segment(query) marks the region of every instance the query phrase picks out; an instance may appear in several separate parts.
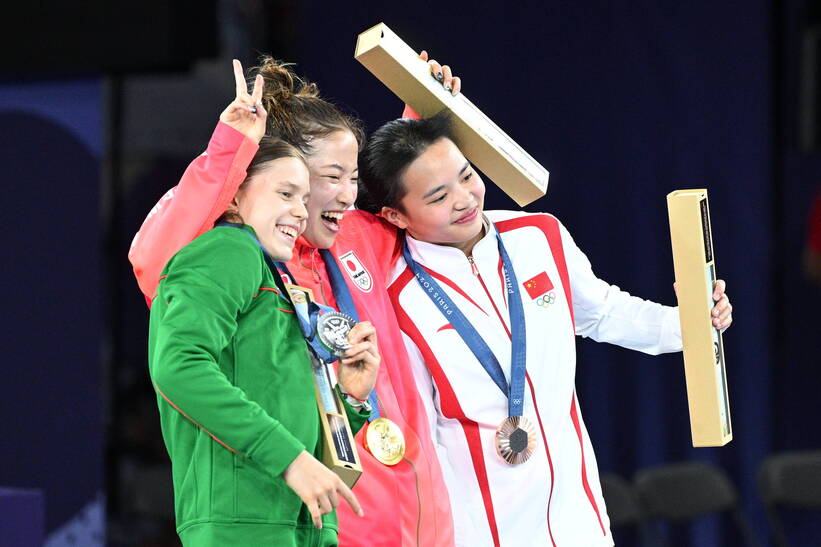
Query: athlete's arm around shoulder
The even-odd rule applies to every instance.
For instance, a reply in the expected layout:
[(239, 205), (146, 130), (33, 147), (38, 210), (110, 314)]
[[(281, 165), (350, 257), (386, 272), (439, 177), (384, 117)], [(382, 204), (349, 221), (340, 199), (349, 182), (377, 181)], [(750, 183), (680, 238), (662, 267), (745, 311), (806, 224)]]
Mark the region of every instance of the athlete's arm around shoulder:
[(199, 235), (210, 229), (227, 207), (240, 185), (246, 179), (246, 170), (258, 149), (258, 144), (264, 133), (266, 114), (259, 101), (262, 91), (262, 84), (258, 77), (252, 94), (248, 94), (241, 67), (234, 66), (237, 96), (222, 113), (205, 152), (189, 165), (177, 186), (168, 191), (149, 213), (134, 238), (128, 255), (140, 288), (150, 305), (159, 281), (160, 274), (167, 261), (179, 250)]
[(401, 254), (400, 239), (400, 233), (398, 229), (381, 217), (359, 209), (353, 209), (345, 212), (341, 226), (339, 244), (335, 246), (335, 250), (343, 252), (349, 247), (357, 249), (364, 256), (370, 256), (368, 267), (375, 267), (384, 273), (381, 278), (385, 279), (391, 267)]
[(223, 123), (219, 123), (213, 134), (206, 151), (189, 165), (179, 183), (165, 194), (149, 213), (133, 240), (128, 256), (141, 290), (149, 300), (153, 297), (161, 271), (168, 259), (189, 242), (211, 227), (215, 221), (224, 211), (245, 176), (245, 169), (256, 151), (257, 145)]
[(606, 342), (651, 354), (680, 351), (681, 341), (677, 309), (638, 298), (598, 278), (595, 274), (588, 258), (577, 245), (567, 229), (556, 217), (548, 213), (528, 213), (513, 211), (488, 211), (487, 216), (499, 227), (514, 228), (533, 227), (542, 231), (548, 242), (552, 258), (560, 272), (566, 268), (571, 297), (575, 334), (601, 342)]

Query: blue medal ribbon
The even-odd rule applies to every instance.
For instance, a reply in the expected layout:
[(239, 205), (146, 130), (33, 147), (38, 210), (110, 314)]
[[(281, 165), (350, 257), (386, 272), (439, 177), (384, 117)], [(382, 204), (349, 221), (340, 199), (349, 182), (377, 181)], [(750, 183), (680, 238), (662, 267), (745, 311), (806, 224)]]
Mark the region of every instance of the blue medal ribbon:
[[(340, 311), (350, 316), (357, 322), (359, 322), (358, 314), (349, 288), (333, 254), (327, 249), (318, 249), (329, 276), (333, 294)], [(371, 413), (370, 422), (380, 417), (380, 413), (376, 393), (375, 387), (369, 395), (368, 400), (371, 407)]]
[(403, 257), (423, 291), (437, 307), (454, 328), (491, 378), (508, 399), (508, 416), (522, 416), (523, 412), (526, 363), (526, 329), (523, 305), (521, 299), (518, 284), (512, 264), (501, 237), (497, 230), (496, 235), (499, 250), (503, 263), (511, 326), (511, 379), (508, 383), (497, 358), (478, 332), (434, 278), (430, 275), (412, 258), (407, 241), (407, 235), (403, 243)]

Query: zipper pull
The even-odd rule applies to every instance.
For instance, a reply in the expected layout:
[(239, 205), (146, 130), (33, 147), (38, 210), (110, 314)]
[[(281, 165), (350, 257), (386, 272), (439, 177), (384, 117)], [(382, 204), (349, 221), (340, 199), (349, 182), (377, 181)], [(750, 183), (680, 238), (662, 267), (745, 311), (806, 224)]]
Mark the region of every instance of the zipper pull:
[(467, 258), (471, 266), (472, 272), (475, 276), (479, 276), (479, 271), (477, 266), (476, 266), (473, 258), (470, 254)]

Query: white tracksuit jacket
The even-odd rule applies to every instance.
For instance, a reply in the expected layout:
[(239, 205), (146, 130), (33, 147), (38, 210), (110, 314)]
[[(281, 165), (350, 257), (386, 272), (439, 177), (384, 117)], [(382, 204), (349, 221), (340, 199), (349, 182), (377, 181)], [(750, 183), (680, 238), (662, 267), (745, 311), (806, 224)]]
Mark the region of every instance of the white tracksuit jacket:
[(504, 211), (485, 212), (489, 230), (472, 251), (473, 265), (459, 249), (408, 239), (413, 258), (433, 275), (494, 352), (509, 382), (511, 349), (510, 326), (502, 266), (495, 235), (498, 228), (512, 262), (519, 285), (526, 321), (527, 363), (524, 414), (534, 424), (538, 437), (536, 453), (526, 462), (515, 467), (504, 463), (495, 451), (495, 430), (508, 414), (508, 399), (490, 378), (458, 334), (424, 292), (401, 257), (393, 271), (389, 290), (412, 362), (415, 379), (426, 406), (446, 481), (453, 511), (457, 546), (613, 546), (593, 449), (575, 396), (575, 334), (652, 354), (682, 350), (677, 309), (639, 299), (595, 277), (587, 257), (578, 249), (567, 230), (551, 215)]

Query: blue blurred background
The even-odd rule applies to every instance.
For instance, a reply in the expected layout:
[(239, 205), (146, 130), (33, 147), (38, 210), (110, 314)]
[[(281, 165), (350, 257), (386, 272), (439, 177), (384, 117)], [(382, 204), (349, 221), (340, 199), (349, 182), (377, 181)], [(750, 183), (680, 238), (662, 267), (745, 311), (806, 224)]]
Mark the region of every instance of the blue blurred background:
[[(718, 274), (727, 281), (736, 319), (725, 339), (734, 439), (726, 448), (692, 448), (681, 354), (653, 357), (579, 339), (578, 394), (601, 470), (629, 478), (641, 468), (688, 460), (712, 461), (730, 475), (758, 538), (767, 542), (768, 528), (754, 477), (763, 458), (781, 451), (820, 449), (821, 289), (804, 271), (810, 206), (821, 190), (821, 8), (809, 0), (570, 2), (418, 2), (410, 3), (214, 0), (130, 5), (46, 3), (7, 17), (28, 31), (8, 46), (0, 65), (0, 178), (8, 190), (0, 234), (5, 305), (2, 327), (5, 395), (0, 399), (0, 486), (40, 499), (42, 539), (47, 545), (175, 545), (168, 464), (146, 366), (147, 310), (126, 258), (130, 241), (149, 209), (205, 147), (220, 110), (232, 99), (231, 57), (250, 67), (262, 52), (297, 63), (296, 70), (319, 84), (322, 93), (362, 119), (369, 131), (402, 113), (402, 103), (352, 57), (357, 33), (383, 21), (413, 47), (426, 50), (462, 78), (464, 93), (551, 172), (548, 193), (526, 210), (553, 212), (563, 221), (592, 262), (598, 276), (636, 295), (672, 305), (675, 301), (665, 195), (676, 188), (708, 188)], [(743, 545), (728, 520), (713, 516), (680, 530), (661, 529), (672, 545)], [(795, 545), (819, 545), (819, 520), (798, 514), (788, 516)], [(516, 208), (510, 199), (491, 187), (486, 208)], [(620, 544), (630, 545), (639, 540), (627, 532)], [(7, 542), (15, 531), (0, 528)]]

